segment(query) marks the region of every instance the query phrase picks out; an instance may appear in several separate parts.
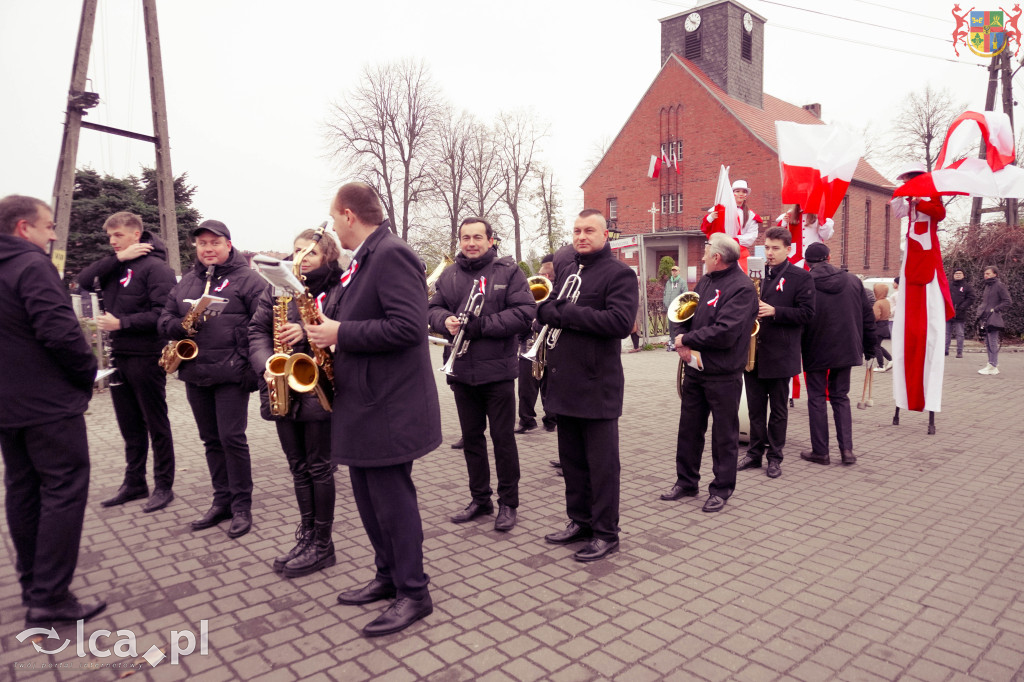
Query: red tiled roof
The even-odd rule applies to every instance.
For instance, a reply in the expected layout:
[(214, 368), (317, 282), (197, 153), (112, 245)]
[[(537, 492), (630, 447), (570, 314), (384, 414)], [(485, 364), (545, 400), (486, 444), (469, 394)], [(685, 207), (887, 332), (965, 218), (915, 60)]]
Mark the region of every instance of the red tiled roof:
[[(771, 149), (777, 153), (777, 144), (775, 128), (775, 121), (790, 121), (802, 124), (824, 124), (821, 120), (807, 110), (774, 97), (766, 93), (763, 94), (763, 110), (730, 96), (715, 83), (705, 72), (690, 61), (673, 54), (673, 59), (699, 82), (757, 137)], [(893, 187), (894, 185), (862, 158), (858, 163), (853, 180), (883, 187)]]

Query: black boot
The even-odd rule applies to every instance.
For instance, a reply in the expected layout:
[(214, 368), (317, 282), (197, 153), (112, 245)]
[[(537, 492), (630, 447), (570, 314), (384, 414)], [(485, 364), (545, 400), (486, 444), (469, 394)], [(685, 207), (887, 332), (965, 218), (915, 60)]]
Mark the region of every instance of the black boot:
[(317, 520), (314, 525), (313, 539), (305, 548), (302, 553), (287, 563), (281, 574), (288, 579), (308, 575), (336, 564), (336, 557), (332, 537), (332, 523), (324, 523)]
[(302, 486), (296, 485), (295, 492), (300, 514), (300, 523), (295, 533), (296, 544), (290, 551), (274, 560), (272, 569), (277, 573), (281, 573), (288, 562), (300, 555), (305, 548), (312, 540), (313, 523), (314, 519), (313, 492), (312, 486), (308, 483)]

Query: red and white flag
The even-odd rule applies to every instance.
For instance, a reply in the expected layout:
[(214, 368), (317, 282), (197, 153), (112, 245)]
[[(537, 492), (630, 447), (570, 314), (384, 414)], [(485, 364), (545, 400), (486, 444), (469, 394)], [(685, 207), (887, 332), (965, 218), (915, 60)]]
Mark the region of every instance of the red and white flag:
[(655, 155), (651, 155), (651, 158), (648, 173), (648, 178), (654, 179), (659, 177), (662, 163), (661, 158)]
[(782, 185), (781, 201), (787, 204), (799, 204), (803, 212), (816, 214), (820, 223), (834, 215), (847, 191), (858, 163), (863, 154), (863, 142), (844, 130), (834, 125), (800, 124), (787, 121), (775, 121)]

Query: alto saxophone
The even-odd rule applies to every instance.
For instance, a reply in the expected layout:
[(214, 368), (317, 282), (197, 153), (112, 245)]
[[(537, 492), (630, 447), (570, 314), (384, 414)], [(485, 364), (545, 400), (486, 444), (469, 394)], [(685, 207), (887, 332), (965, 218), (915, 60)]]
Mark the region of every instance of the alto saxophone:
[[(747, 363), (745, 367), (745, 371), (749, 372), (754, 369), (756, 362), (756, 352), (760, 325), (759, 321), (755, 319), (749, 342), (748, 357)], [(751, 277), (753, 281), (758, 301), (760, 301), (761, 289), (761, 278), (759, 274)]]
[(291, 353), (291, 347), (280, 338), (284, 327), (287, 323), (288, 307), (291, 297), (286, 294), (275, 298), (273, 309), (273, 345), (274, 353), (266, 362), (266, 371), (274, 377), (268, 382), (269, 402), (270, 413), (275, 416), (285, 416), (289, 413), (290, 403), (289, 385), (286, 369)]
[[(334, 379), (333, 358), (329, 349), (320, 347), (307, 339), (313, 357), (311, 363), (312, 371), (299, 361), (299, 357), (310, 358), (304, 354), (298, 354), (289, 361), (289, 382), (292, 389), (304, 392), (315, 390), (320, 404), (326, 411), (330, 411), (334, 393)], [(324, 322), (315, 298), (306, 285), (304, 291), (296, 298), (296, 305), (301, 319), (305, 325), (318, 325)], [(314, 249), (325, 233), (327, 223), (323, 222), (315, 231), (308, 245), (293, 258), (293, 273), (299, 281), (305, 283), (305, 277), (301, 273), (301, 264), (305, 257)], [(326, 390), (319, 382), (321, 373), (326, 381)], [(298, 373), (296, 369), (296, 362), (300, 362)]]
[(208, 267), (203, 295), (193, 303), (189, 311), (184, 317), (181, 323), (189, 338), (178, 341), (171, 340), (164, 348), (158, 364), (169, 374), (174, 374), (183, 360), (190, 360), (196, 358), (199, 352), (197, 344), (190, 338), (195, 336), (197, 332), (196, 326), (207, 305), (203, 300), (209, 291), (216, 266), (212, 265)]

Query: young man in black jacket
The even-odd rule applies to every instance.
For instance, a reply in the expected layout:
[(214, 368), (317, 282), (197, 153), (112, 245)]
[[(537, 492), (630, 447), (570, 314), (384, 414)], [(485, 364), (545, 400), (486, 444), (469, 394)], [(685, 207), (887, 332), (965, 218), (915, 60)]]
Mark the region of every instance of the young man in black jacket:
[[(459, 228), (460, 250), (454, 266), (446, 269), (437, 281), (435, 294), (429, 302), (428, 317), (431, 328), (453, 339), (462, 327), (459, 318), (471, 296), (482, 303), (480, 314), (469, 318), (463, 331), (465, 353), (454, 360), (448, 382), (453, 389), (461, 426), (472, 500), (465, 509), (451, 517), (452, 523), (465, 523), (478, 516), (493, 513), (485, 431), (489, 423), (497, 474), (499, 511), (494, 524), (494, 530), (507, 532), (515, 526), (519, 501), (518, 486), (520, 476), (518, 452), (514, 433), (516, 412), (515, 379), (518, 373), (518, 337), (527, 331), (535, 315), (536, 304), (523, 273), (511, 257), (498, 258), (491, 225), (482, 218), (471, 217), (463, 220)], [(446, 362), (454, 348), (446, 347)]]
[(0, 200), (0, 316), (4, 327), (0, 337), (0, 428), (0, 450), (4, 459), (7, 519), (15, 552), (15, 568), (20, 582), (22, 604), (28, 607), (26, 626), (88, 620), (107, 606), (101, 599), (78, 601), (69, 590), (77, 563), (89, 483), (90, 465), (84, 413), (91, 398), (98, 363), (73, 311), (67, 290), (46, 252), (56, 238), (52, 211), (42, 200), (13, 194)]
[(589, 562), (601, 559), (618, 550), (620, 475), (618, 421), (623, 406), (624, 378), (621, 362), (621, 342), (630, 332), (637, 313), (639, 294), (636, 275), (630, 267), (615, 258), (608, 242), (606, 219), (598, 210), (586, 209), (580, 213), (574, 224), (572, 250), (559, 251), (554, 260), (556, 276), (554, 291), (559, 293), (569, 277), (578, 277), (578, 297), (550, 298), (538, 307), (538, 320), (558, 333), (557, 345), (548, 351), (544, 392), (545, 407), (558, 415), (558, 437), (559, 457), (565, 479), (568, 524), (564, 530), (544, 536), (551, 544), (567, 544), (589, 539), (587, 546), (573, 554), (577, 561)]
[[(173, 443), (166, 402), (166, 373), (157, 365), (163, 346), (157, 327), (157, 322), (166, 302), (168, 294), (177, 281), (167, 262), (166, 248), (159, 238), (144, 229), (141, 216), (128, 212), (118, 212), (108, 217), (104, 226), (114, 253), (97, 260), (82, 271), (76, 280), (84, 291), (101, 291), (105, 310), (97, 319), (97, 327), (109, 334), (113, 360), (119, 382), (111, 383), (111, 396), (118, 425), (125, 442), (126, 472), (122, 483), (115, 496), (100, 503), (106, 508), (149, 496), (142, 510), (148, 513), (165, 508), (173, 499), (172, 490), (175, 466)], [(150, 497), (146, 481), (146, 464), (150, 440), (153, 448), (154, 491)]]
[(954, 335), (957, 341), (957, 349), (956, 358), (963, 358), (964, 332), (964, 327), (967, 315), (974, 302), (974, 290), (966, 280), (963, 268), (955, 268), (952, 274), (952, 280), (949, 284), (951, 300), (955, 311), (954, 317), (946, 321), (945, 356), (949, 355), (951, 341)]
[(249, 394), (257, 389), (257, 377), (250, 364), (247, 329), (267, 282), (248, 266), (246, 259), (232, 246), (229, 229), (220, 221), (206, 220), (194, 230), (197, 258), (195, 265), (172, 290), (159, 321), (160, 331), (165, 338), (180, 340), (189, 336), (182, 323), (196, 301), (206, 293), (228, 299), (222, 313), (196, 323), (197, 332), (192, 338), (199, 348), (196, 358), (182, 361), (178, 371), (179, 379), (186, 383), (186, 394), (204, 445), (214, 493), (212, 506), (201, 518), (191, 523), (192, 531), (209, 528), (231, 518), (228, 536), (236, 539), (251, 529), (252, 482), (250, 456), (246, 435)]
[(694, 289), (700, 299), (696, 311), (683, 332), (674, 339), (674, 344), (685, 367), (676, 455), (677, 482), (661, 499), (674, 500), (698, 495), (699, 474), (709, 414), (712, 418), (712, 454), (714, 478), (709, 487), (709, 496), (703, 507), (704, 512), (720, 512), (735, 489), (738, 456), (739, 412), (743, 370), (747, 362), (750, 335), (758, 312), (758, 300), (753, 283), (739, 267), (740, 248), (737, 242), (723, 233), (710, 235), (703, 258), (706, 273)]
[(760, 328), (756, 340), (756, 361), (752, 370), (744, 373), (750, 429), (750, 442), (746, 454), (740, 459), (738, 470), (762, 467), (762, 458), (767, 457), (767, 477), (780, 477), (788, 423), (789, 380), (801, 372), (800, 340), (802, 329), (814, 314), (815, 293), (810, 274), (786, 259), (792, 238), (789, 229), (775, 226), (765, 232), (766, 269), (761, 284), (758, 317)]

